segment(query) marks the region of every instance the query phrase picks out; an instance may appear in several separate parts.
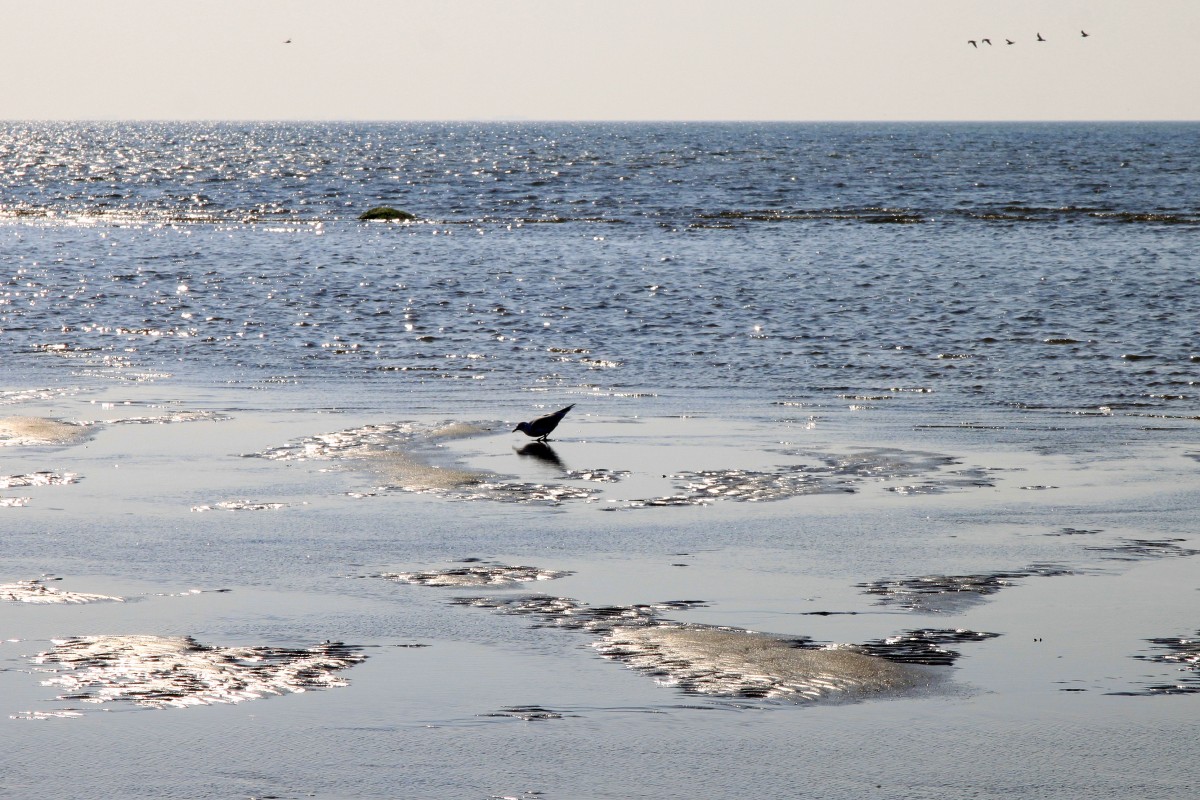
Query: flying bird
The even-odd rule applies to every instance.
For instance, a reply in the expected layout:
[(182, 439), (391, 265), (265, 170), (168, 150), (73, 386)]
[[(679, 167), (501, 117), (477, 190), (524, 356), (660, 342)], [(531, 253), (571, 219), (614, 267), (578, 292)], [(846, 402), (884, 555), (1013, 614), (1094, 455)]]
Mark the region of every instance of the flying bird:
[(968, 40), (968, 43), (972, 45), (973, 47), (977, 48), (977, 44), (975, 40)]
[(987, 38), (984, 38), (980, 40), (990, 46), (992, 45), (992, 44), (991, 40)]
[(1005, 38), (1007, 39), (1005, 40), (1007, 45), (1012, 45), (1016, 43), (1013, 40)]
[(1037, 32), (1037, 40), (1038, 42), (1042, 42), (1046, 41), (1039, 32), (1038, 34)]
[(1081, 36), (1084, 38), (1086, 38), (1090, 35), (1085, 31), (1081, 30)]
[(287, 44), (293, 43), (291, 42), (293, 41), (289, 38), (282, 43)]
[(520, 422), (512, 432), (521, 432), (540, 441), (546, 441), (549, 434), (554, 430), (565, 415), (573, 408), (574, 403), (564, 408), (551, 414), (540, 417), (529, 422)]

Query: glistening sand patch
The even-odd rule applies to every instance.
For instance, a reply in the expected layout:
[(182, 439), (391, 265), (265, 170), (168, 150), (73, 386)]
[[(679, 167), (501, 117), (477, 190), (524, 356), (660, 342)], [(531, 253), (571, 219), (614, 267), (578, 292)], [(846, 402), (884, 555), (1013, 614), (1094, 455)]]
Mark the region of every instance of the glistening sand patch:
[(0, 446), (65, 446), (75, 444), (87, 438), (92, 433), (89, 425), (65, 422), (50, 418), (15, 416), (0, 419)]
[(14, 583), (0, 585), (0, 601), (32, 603), (33, 604), (77, 604), (108, 601), (123, 602), (123, 597), (65, 591), (45, 585), (46, 580), (60, 580), (56, 578), (44, 579), (21, 580)]
[(531, 616), (537, 621), (533, 627), (558, 627), (590, 633), (600, 637), (593, 645), (605, 658), (619, 661), (681, 691), (727, 697), (785, 699), (796, 701), (827, 699), (853, 700), (871, 696), (895, 696), (935, 686), (949, 677), (936, 667), (952, 665), (960, 655), (945, 644), (983, 641), (998, 635), (964, 630), (916, 630), (861, 644), (820, 644), (807, 637), (785, 637), (737, 628), (678, 623), (660, 617), (661, 612), (704, 606), (699, 600), (625, 606), (592, 606), (564, 597), (531, 595), (505, 598), (465, 597), (452, 599), (452, 603), (492, 609), (498, 613)]
[(39, 471), (31, 473), (15, 475), (0, 475), (0, 488), (65, 485), (77, 482), (79, 474), (70, 472)]
[(378, 577), (409, 584), (444, 587), (467, 587), (516, 585), (529, 582), (558, 579), (573, 574), (568, 571), (556, 571), (527, 566), (485, 565), (470, 566), (420, 572), (381, 573)]
[(119, 636), (83, 636), (54, 641), (55, 648), (35, 655), (31, 661), (50, 676), (42, 684), (64, 690), (57, 700), (91, 703), (126, 703), (145, 708), (163, 708), (240, 702), (274, 695), (348, 685), (338, 672), (366, 660), (360, 649), (331, 641), (311, 648), (253, 647), (223, 647), (203, 645), (190, 637), (127, 635)]
[(200, 505), (191, 507), (191, 512), (202, 512), (216, 510), (239, 511), (250, 511), (273, 510), (284, 508), (287, 504), (275, 502), (254, 502), (246, 500), (237, 500), (233, 501), (222, 501), (211, 504)]
[(843, 649), (808, 649), (784, 638), (737, 629), (674, 625), (660, 625), (641, 627), (615, 627), (593, 646), (605, 657), (620, 661), (634, 669), (654, 676), (659, 682), (693, 693), (732, 697), (748, 697), (808, 701), (838, 697), (846, 699), (876, 695), (895, 695), (934, 685), (941, 677), (931, 668), (893, 662), (886, 659)]
[(853, 493), (870, 483), (885, 483), (924, 477), (921, 483), (912, 485), (884, 486), (889, 491), (904, 494), (937, 494), (953, 490), (994, 485), (989, 470), (981, 468), (947, 469), (960, 464), (959, 459), (939, 454), (888, 448), (862, 448), (848, 453), (836, 454), (789, 450), (780, 451), (783, 455), (813, 459), (813, 463), (790, 464), (759, 470), (737, 469), (719, 469), (677, 472), (669, 477), (675, 482), (675, 493), (667, 496), (633, 500), (622, 506), (606, 506), (604, 510), (705, 505), (721, 500), (740, 502), (769, 502), (807, 495)]

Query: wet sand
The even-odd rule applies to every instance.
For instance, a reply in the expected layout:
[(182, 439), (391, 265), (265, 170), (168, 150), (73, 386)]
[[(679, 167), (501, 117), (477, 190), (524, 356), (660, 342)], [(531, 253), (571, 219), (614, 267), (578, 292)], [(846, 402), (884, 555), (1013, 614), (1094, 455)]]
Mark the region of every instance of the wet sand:
[[(194, 797), (654, 797), (772, 795), (785, 785), (808, 797), (1184, 797), (1192, 785), (1197, 672), (1184, 639), (1197, 633), (1196, 449), (1185, 433), (1171, 446), (1137, 444), (1131, 420), (1052, 420), (1076, 428), (1059, 448), (1038, 433), (1048, 421), (1027, 415), (999, 432), (910, 416), (763, 409), (758, 415), (632, 416), (576, 409), (544, 449), (484, 413), (460, 419), (252, 407), (218, 392), (163, 399), (161, 389), (26, 399), (4, 409), (27, 432), (88, 421), (86, 438), (24, 439), (6, 448), (0, 496), (28, 501), (0, 508), (7, 549), (0, 563), (0, 715), (5, 745), (3, 793), (63, 796)], [(944, 663), (889, 661), (917, 630), (976, 632), (980, 638), (936, 645), (957, 655)], [(133, 664), (111, 655), (134, 644), (156, 654)]]

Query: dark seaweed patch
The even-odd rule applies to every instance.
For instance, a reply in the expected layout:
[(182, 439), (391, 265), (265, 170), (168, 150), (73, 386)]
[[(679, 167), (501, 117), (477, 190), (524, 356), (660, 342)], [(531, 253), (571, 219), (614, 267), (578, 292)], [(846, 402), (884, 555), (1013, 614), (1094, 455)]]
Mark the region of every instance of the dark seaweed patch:
[(961, 656), (960, 652), (947, 648), (942, 645), (985, 641), (1001, 634), (960, 629), (920, 629), (907, 631), (885, 639), (869, 641), (857, 647), (863, 652), (899, 663), (934, 665), (951, 665)]
[(1084, 548), (1090, 551), (1108, 554), (1102, 557), (1110, 560), (1131, 561), (1173, 557), (1187, 557), (1200, 554), (1200, 550), (1181, 547), (1175, 543), (1187, 541), (1186, 539), (1175, 538), (1171, 539), (1123, 539), (1120, 544), (1091, 546)]
[(1138, 654), (1133, 657), (1148, 662), (1177, 666), (1183, 675), (1174, 683), (1148, 684), (1140, 691), (1126, 691), (1109, 693), (1128, 696), (1145, 696), (1175, 694), (1200, 694), (1200, 630), (1194, 635), (1187, 637), (1163, 637), (1146, 640), (1164, 651), (1150, 654)]
[(524, 705), (503, 708), (495, 712), (480, 714), (481, 717), (518, 719), (526, 722), (562, 719), (569, 717), (578, 717), (579, 715), (560, 712), (537, 705)]
[(1014, 585), (1020, 579), (1034, 576), (1049, 577), (1075, 574), (1072, 569), (1052, 564), (1035, 564), (1020, 570), (964, 575), (933, 575), (895, 579), (885, 579), (857, 584), (867, 594), (879, 596), (878, 605), (896, 605), (907, 610), (931, 613), (958, 613), (1006, 587)]

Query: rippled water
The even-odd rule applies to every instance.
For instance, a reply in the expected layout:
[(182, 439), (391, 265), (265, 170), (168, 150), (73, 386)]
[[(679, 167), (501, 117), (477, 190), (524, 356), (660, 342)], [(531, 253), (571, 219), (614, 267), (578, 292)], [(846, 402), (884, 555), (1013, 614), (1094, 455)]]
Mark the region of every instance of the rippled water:
[[(54, 374), (56, 358), (87, 374), (142, 380), (166, 373), (187, 380), (334, 381), (387, 391), (443, 387), (445, 381), (484, 380), (491, 389), (595, 385), (610, 393), (677, 391), (727, 402), (748, 391), (791, 400), (851, 401), (865, 406), (915, 398), (933, 407), (1042, 407), (1195, 416), (1196, 328), (1200, 305), (1191, 246), (1200, 226), (1200, 195), (1188, 174), (1200, 160), (1195, 125), (836, 126), (638, 125), (542, 126), (256, 125), (65, 126), (9, 124), (3, 136), (0, 246), (6, 258), (0, 324), (22, 375)], [(407, 208), (423, 221), (409, 224), (357, 223), (357, 213), (381, 202)]]
[[(0, 131), (0, 693), (0, 794), (76, 797), (793, 797), (1181, 797), (1190, 789), (1197, 678), (1194, 638), (1200, 351), (1200, 129), (1197, 125), (3, 124)], [(514, 426), (574, 403), (549, 443), (533, 443)], [(414, 222), (362, 222), (359, 213), (384, 203), (416, 214)]]

